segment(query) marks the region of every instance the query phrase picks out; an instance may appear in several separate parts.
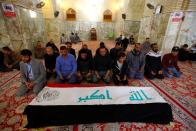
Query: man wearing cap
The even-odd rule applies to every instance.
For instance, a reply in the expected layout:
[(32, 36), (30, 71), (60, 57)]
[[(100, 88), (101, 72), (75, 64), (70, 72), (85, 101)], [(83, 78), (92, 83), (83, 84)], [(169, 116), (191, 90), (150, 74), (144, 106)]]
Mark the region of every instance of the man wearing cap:
[(175, 46), (172, 48), (172, 52), (164, 55), (162, 61), (163, 71), (165, 76), (169, 78), (176, 77), (180, 77), (181, 73), (179, 68), (177, 64), (178, 59), (178, 55), (179, 47)]

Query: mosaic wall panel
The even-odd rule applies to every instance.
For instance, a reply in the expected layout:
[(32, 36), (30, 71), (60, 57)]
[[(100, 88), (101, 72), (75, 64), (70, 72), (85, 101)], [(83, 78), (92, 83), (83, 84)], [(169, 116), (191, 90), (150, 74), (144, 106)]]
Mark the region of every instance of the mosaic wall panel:
[(162, 45), (165, 34), (165, 32), (167, 28), (169, 18), (170, 14), (159, 14), (161, 15), (156, 15), (149, 17), (144, 17), (141, 21), (141, 25), (140, 25), (141, 27), (139, 33), (139, 40), (137, 41), (142, 42), (144, 41), (146, 37), (150, 37), (152, 42), (157, 42), (161, 48), (161, 44)]
[(45, 19), (45, 31), (47, 39), (47, 41), (51, 40), (52, 39), (55, 43), (59, 43), (59, 41), (61, 33), (65, 32), (63, 31), (64, 27), (64, 24), (61, 20), (57, 19)]
[(0, 49), (2, 47), (10, 44), (10, 37), (8, 33), (5, 21), (2, 14), (2, 12), (0, 9)]
[(192, 44), (196, 44), (196, 23), (195, 25), (196, 21), (196, 12), (186, 12), (185, 14), (185, 18), (183, 22), (182, 23), (178, 36), (176, 45), (180, 45), (178, 46), (185, 44), (185, 43), (189, 45), (190, 47)]
[(172, 14), (171, 14), (166, 33), (163, 43), (162, 50), (164, 50), (164, 53), (166, 53), (170, 52), (172, 47), (176, 45), (179, 46), (180, 46), (186, 43), (187, 45), (188, 43), (189, 47), (193, 44), (196, 44), (196, 24), (195, 26), (196, 20), (196, 12), (185, 12), (185, 17), (182, 23), (180, 22), (172, 22)]
[(59, 43), (59, 40), (61, 33), (64, 33), (67, 39), (68, 38), (69, 38), (70, 33), (73, 32), (77, 32), (81, 39), (81, 40), (85, 41), (90, 40), (90, 29), (92, 28), (96, 28), (97, 34), (97, 39), (99, 40), (103, 40), (110, 39), (109, 36), (109, 35), (114, 37), (113, 38), (117, 37), (119, 34), (119, 32), (125, 32), (125, 34), (133, 34), (136, 38), (137, 39), (139, 33), (140, 23), (141, 22), (136, 21), (115, 22), (108, 23), (106, 22), (93, 22), (75, 21), (65, 21), (58, 19), (45, 19), (45, 27), (47, 35), (47, 39), (49, 40), (52, 39), (57, 43)]
[(153, 18), (149, 17), (146, 17), (142, 18), (140, 27), (138, 41), (141, 42), (147, 37), (150, 37), (151, 25), (152, 25), (151, 22), (152, 20), (151, 19)]
[(72, 22), (66, 21), (64, 22), (65, 24), (65, 30), (67, 37), (72, 32), (78, 32), (79, 35), (81, 39), (85, 41), (86, 40), (90, 40), (90, 32), (91, 28), (95, 28), (97, 32), (97, 38), (98, 40), (102, 40), (107, 39), (107, 38), (110, 33), (114, 34), (114, 28), (115, 24), (113, 23), (96, 22)]
[(128, 36), (130, 35), (134, 35), (135, 40), (137, 41), (139, 33), (140, 25), (140, 21), (135, 21), (128, 20), (124, 21), (116, 22), (115, 32), (116, 36), (116, 37), (122, 32), (126, 33), (124, 34)]
[(58, 19), (45, 19), (45, 27), (47, 35), (47, 39), (49, 40), (52, 39), (57, 43), (59, 43), (59, 40), (61, 33), (64, 33), (67, 39), (68, 38), (69, 38), (70, 33), (73, 32), (77, 32), (80, 37), (82, 41), (90, 40), (90, 30), (92, 27), (96, 28), (97, 34), (97, 39), (100, 40), (108, 39), (107, 38), (109, 34), (110, 33), (114, 33), (114, 28), (115, 24), (113, 23), (95, 22), (71, 21), (65, 21)]
[(15, 6), (15, 11), (17, 15), (18, 16), (10, 18), (8, 17), (4, 17), (1, 11), (0, 16), (1, 33), (0, 33), (2, 37), (0, 39), (0, 47), (5, 46), (9, 46), (13, 49), (17, 51), (22, 50), (20, 49), (27, 48), (32, 49), (35, 43), (39, 40), (43, 41), (45, 39), (44, 36), (44, 23), (42, 13), (36, 12), (36, 18), (32, 18), (31, 19), (29, 10), (22, 8), (18, 6)]

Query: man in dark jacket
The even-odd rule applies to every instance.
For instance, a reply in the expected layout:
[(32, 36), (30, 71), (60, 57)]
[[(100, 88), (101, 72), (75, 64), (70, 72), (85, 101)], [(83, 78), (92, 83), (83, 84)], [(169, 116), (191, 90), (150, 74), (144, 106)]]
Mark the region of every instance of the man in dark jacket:
[(11, 70), (14, 69), (20, 70), (20, 66), (19, 63), (21, 59), (21, 56), (17, 53), (13, 51), (7, 46), (6, 46), (2, 48), (4, 50), (2, 50), (4, 54), (4, 62), (5, 66)]
[(96, 54), (94, 55), (99, 54), (99, 52), (100, 48), (105, 47), (108, 55), (109, 53), (109, 52), (107, 48), (106, 47), (104, 42), (100, 42), (100, 44), (99, 48), (96, 49)]
[(179, 61), (185, 61), (189, 60), (189, 53), (188, 46), (189, 45), (185, 44), (179, 49), (178, 57)]
[(74, 50), (72, 47), (72, 43), (70, 42), (66, 42), (68, 52), (74, 56), (76, 58), (75, 48)]
[(5, 64), (4, 59), (4, 54), (1, 50), (0, 52), (0, 72), (7, 72), (12, 70), (13, 69), (9, 69)]
[(88, 57), (92, 59), (93, 58), (92, 53), (93, 52), (89, 49), (88, 48), (87, 44), (83, 44), (81, 49), (79, 51), (78, 57), (80, 55), (82, 50), (86, 50), (88, 55)]
[(93, 78), (93, 82), (95, 83), (99, 81), (100, 79), (104, 79), (102, 80), (106, 83), (110, 83), (111, 77), (110, 79), (111, 71), (112, 61), (108, 53), (107, 54), (107, 49), (104, 47), (100, 47), (99, 52), (99, 54), (96, 54), (94, 58), (94, 66), (95, 72)]
[(58, 53), (54, 53), (53, 48), (49, 46), (46, 48), (46, 54), (44, 56), (45, 65), (46, 69), (47, 80), (52, 79), (50, 78), (55, 78), (56, 76), (56, 72), (55, 68), (56, 64), (56, 58), (60, 55)]
[(50, 46), (51, 47), (52, 47), (54, 52), (59, 54), (59, 50), (55, 44), (52, 39), (46, 44), (46, 47)]
[(151, 51), (147, 53), (146, 57), (145, 70), (145, 76), (150, 79), (159, 78), (157, 79), (162, 79), (164, 78), (162, 69), (161, 60), (161, 55), (159, 51), (158, 52), (158, 47), (157, 43), (153, 43), (151, 46), (152, 50)]
[(129, 39), (127, 37), (123, 36), (122, 35), (121, 46), (124, 50), (125, 52), (127, 48), (129, 43)]
[(81, 51), (80, 49), (80, 53), (77, 60), (77, 72), (78, 82), (81, 82), (83, 80), (88, 80), (86, 81), (91, 82), (92, 78), (93, 65), (93, 61), (91, 57), (89, 56), (87, 51), (86, 49), (82, 49)]
[(115, 62), (117, 59), (119, 53), (122, 52), (123, 52), (123, 47), (122, 49), (119, 42), (116, 42), (116, 43), (115, 47), (110, 50), (110, 56), (113, 62)]
[(174, 76), (176, 77), (180, 77), (181, 75), (180, 69), (179, 68), (177, 64), (178, 59), (178, 55), (179, 47), (175, 46), (172, 48), (172, 52), (164, 55), (162, 61), (162, 63), (164, 74), (166, 77), (171, 78)]
[(129, 39), (130, 44), (133, 45), (135, 43), (133, 35), (131, 35)]
[(112, 76), (113, 82), (116, 84), (114, 85), (119, 85), (121, 82), (123, 85), (127, 85), (128, 83), (127, 76), (126, 74), (128, 66), (126, 60), (126, 54), (123, 52), (119, 53), (119, 54), (116, 61), (114, 63), (112, 67), (113, 74)]

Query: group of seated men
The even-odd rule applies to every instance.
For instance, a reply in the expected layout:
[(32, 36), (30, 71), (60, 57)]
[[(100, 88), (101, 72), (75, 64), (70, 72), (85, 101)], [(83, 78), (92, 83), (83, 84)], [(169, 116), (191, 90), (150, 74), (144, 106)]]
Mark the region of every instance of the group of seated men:
[[(44, 58), (45, 68), (42, 61), (33, 58), (31, 50), (25, 49), (20, 52), (21, 56), (20, 68), (21, 76), (21, 85), (17, 92), (17, 96), (22, 96), (31, 90), (36, 94), (43, 88), (47, 80), (54, 79), (56, 83), (79, 83), (85, 80), (88, 82), (96, 83), (102, 80), (104, 83), (109, 84), (113, 80), (114, 84), (117, 85), (121, 84), (126, 85), (128, 84), (128, 79), (143, 79), (145, 74), (145, 76), (150, 79), (156, 78), (163, 80), (164, 76), (169, 78), (176, 77), (180, 77), (181, 73), (179, 68), (177, 64), (179, 47), (173, 47), (171, 53), (165, 54), (161, 62), (161, 55), (158, 49), (157, 43), (151, 44), (151, 49), (146, 55), (142, 52), (140, 43), (135, 43), (134, 49), (126, 54), (122, 48), (120, 43), (116, 42), (116, 46), (109, 51), (106, 47), (103, 42), (100, 43), (100, 47), (96, 50), (95, 56), (93, 58), (92, 52), (85, 43), (84, 43), (78, 53), (78, 57), (76, 60), (75, 50), (68, 46), (72, 46), (70, 42), (67, 42), (66, 45), (62, 45), (59, 52), (58, 47), (54, 47), (55, 45), (48, 43), (46, 46), (46, 52)], [(1, 63), (0, 68), (1, 70), (7, 66), (3, 63)], [(5, 55), (5, 47), (3, 52)], [(13, 62), (12, 68), (15, 64)], [(69, 52), (71, 48), (72, 52)]]

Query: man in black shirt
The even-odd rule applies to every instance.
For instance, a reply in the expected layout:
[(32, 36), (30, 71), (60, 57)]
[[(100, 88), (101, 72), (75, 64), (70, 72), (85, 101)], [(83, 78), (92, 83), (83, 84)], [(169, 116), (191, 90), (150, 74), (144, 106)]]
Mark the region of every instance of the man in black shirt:
[(105, 47), (108, 55), (109, 53), (109, 52), (107, 48), (106, 47), (104, 42), (100, 42), (100, 44), (99, 48), (96, 49), (96, 54), (100, 54), (99, 53), (100, 48)]
[(123, 36), (122, 37), (121, 42), (121, 46), (124, 50), (125, 52), (127, 48), (129, 43), (129, 39), (127, 37)]
[(109, 82), (110, 84), (111, 76), (111, 71), (112, 61), (109, 55), (108, 53), (107, 55), (107, 49), (104, 47), (100, 47), (99, 52), (99, 54), (96, 54), (95, 58), (94, 56), (94, 64), (95, 72), (93, 78), (93, 82), (95, 82), (95, 83), (99, 81), (101, 79), (103, 79), (104, 82), (108, 84)]
[(56, 59), (59, 55), (59, 54), (54, 52), (52, 47), (48, 46), (46, 49), (46, 54), (44, 56), (46, 70), (47, 76), (47, 80), (51, 79), (56, 77), (55, 64), (56, 66)]
[(1, 50), (0, 53), (0, 72), (7, 72), (12, 70), (7, 67), (6, 66), (4, 62), (4, 54)]
[(193, 44), (191, 48), (190, 47), (189, 60), (194, 61), (196, 61), (196, 44)]
[(46, 44), (46, 47), (51, 46), (53, 48), (53, 52), (58, 53), (59, 55), (59, 50), (55, 44), (52, 39)]
[(185, 61), (189, 60), (189, 53), (188, 46), (189, 45), (185, 44), (179, 49), (178, 58), (178, 60), (181, 61)]
[(76, 56), (75, 49), (72, 48), (72, 43), (70, 42), (66, 42), (67, 48), (69, 53), (72, 54), (76, 59)]
[(158, 47), (157, 43), (155, 43), (151, 45), (152, 50), (151, 51), (147, 53), (146, 58), (145, 69), (145, 73), (144, 73), (147, 78), (152, 79), (156, 78), (161, 79), (163, 79), (164, 78), (162, 69), (161, 60), (161, 55), (159, 51), (158, 52)]
[(110, 56), (113, 62), (115, 62), (117, 59), (118, 54), (121, 52), (123, 52), (123, 48), (121, 48), (121, 46), (119, 42), (116, 42), (116, 43), (115, 47), (110, 50)]
[(135, 43), (133, 35), (131, 35), (129, 39), (130, 44), (133, 45)]
[(77, 60), (77, 72), (78, 82), (80, 82), (85, 79), (86, 80), (89, 82), (91, 82), (92, 74), (93, 67), (93, 63), (92, 58), (89, 57), (86, 49), (82, 49), (81, 48), (80, 53)]
[(93, 52), (89, 49), (88, 48), (87, 44), (83, 44), (81, 50), (80, 48), (79, 53), (78, 57), (80, 55), (82, 50), (86, 50), (88, 55), (88, 57), (92, 59), (93, 58), (92, 53)]

